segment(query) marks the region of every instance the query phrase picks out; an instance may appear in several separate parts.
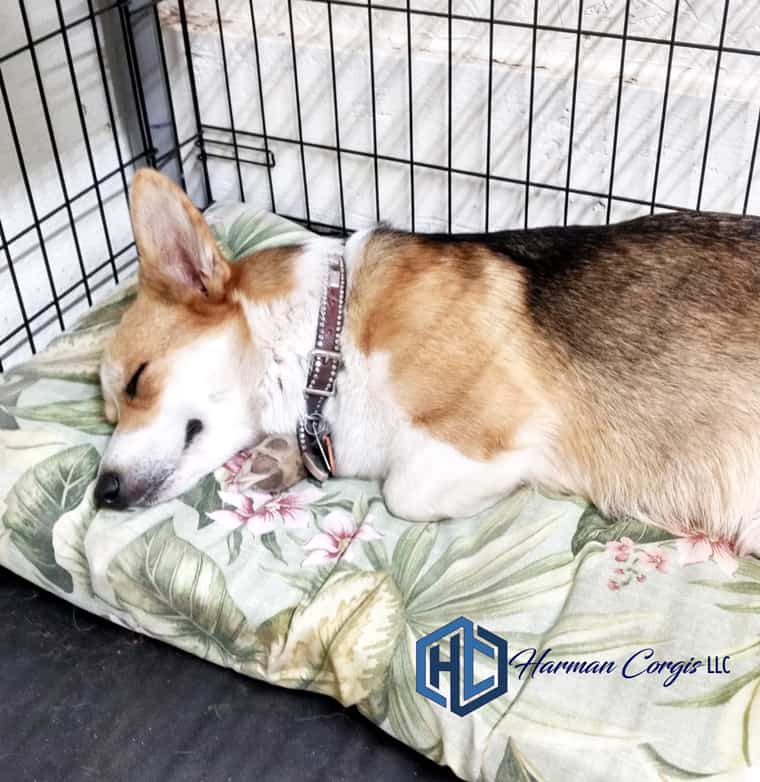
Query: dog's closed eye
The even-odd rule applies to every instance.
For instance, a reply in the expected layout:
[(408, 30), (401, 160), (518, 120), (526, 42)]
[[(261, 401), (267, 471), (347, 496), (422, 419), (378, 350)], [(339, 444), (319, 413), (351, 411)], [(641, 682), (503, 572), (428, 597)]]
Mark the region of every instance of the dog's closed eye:
[(125, 394), (130, 399), (134, 399), (137, 394), (138, 385), (140, 377), (147, 366), (147, 362), (140, 364), (140, 365), (131, 378), (125, 388)]
[(203, 430), (203, 423), (198, 419), (190, 419), (186, 424), (185, 443), (184, 447), (188, 448), (197, 435)]

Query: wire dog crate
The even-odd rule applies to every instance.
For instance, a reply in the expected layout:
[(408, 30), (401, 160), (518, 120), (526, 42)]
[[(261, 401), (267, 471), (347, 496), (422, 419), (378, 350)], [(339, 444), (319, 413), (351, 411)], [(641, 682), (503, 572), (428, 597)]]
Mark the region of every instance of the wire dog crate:
[(248, 201), (320, 230), (345, 232), (382, 219), (412, 230), (487, 230), (551, 223), (608, 221), (661, 210), (694, 208), (760, 214), (760, 187), (753, 187), (760, 129), (760, 17), (757, 0), (697, 2), (499, 0), (47, 0), (33, 3), (21, 0), (0, 10), (0, 371), (34, 352), (130, 272), (137, 259), (128, 218), (128, 184), (136, 167), (158, 167), (186, 188), (200, 208), (224, 198)]

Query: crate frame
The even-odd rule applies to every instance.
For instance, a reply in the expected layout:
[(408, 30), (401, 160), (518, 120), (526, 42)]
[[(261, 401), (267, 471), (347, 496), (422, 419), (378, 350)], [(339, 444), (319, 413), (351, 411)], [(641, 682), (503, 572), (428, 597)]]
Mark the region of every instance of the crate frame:
[[(532, 189), (547, 189), (563, 193), (565, 225), (572, 194), (604, 199), (608, 223), (614, 201), (633, 204), (649, 211), (680, 210), (683, 206), (664, 203), (657, 198), (674, 55), (679, 48), (712, 51), (716, 56), (697, 198), (692, 207), (700, 211), (713, 136), (713, 123), (723, 55), (734, 54), (760, 58), (760, 50), (725, 45), (731, 0), (723, 0), (719, 42), (712, 44), (681, 40), (677, 34), (681, 0), (674, 0), (671, 28), (664, 38), (630, 34), (631, 0), (625, 2), (622, 33), (583, 27), (584, 0), (579, 0), (575, 27), (539, 24), (539, 0), (534, 0), (532, 21), (497, 19), (493, 0), (487, 17), (457, 13), (451, 0), (444, 12), (417, 7), (409, 0), (402, 6), (368, 0), (283, 0), (283, 13), (287, 13), (298, 127), (292, 138), (268, 133), (255, 0), (248, 0), (260, 115), (260, 133), (236, 127), (222, 12), (223, 0), (213, 0), (222, 60), (228, 125), (205, 123), (199, 97), (185, 0), (176, 0), (192, 107), (194, 132), (180, 139), (158, 7), (167, 0), (87, 0), (88, 13), (67, 22), (60, 0), (52, 0), (59, 20), (57, 28), (37, 38), (33, 38), (26, 0), (18, 0), (27, 39), (19, 46), (0, 55), (0, 96), (33, 221), (7, 236), (0, 209), (0, 262), (6, 262), (18, 307), (19, 323), (0, 336), (0, 371), (13, 352), (26, 345), (33, 354), (40, 348), (36, 334), (54, 322), (64, 331), (66, 310), (83, 301), (92, 306), (94, 289), (103, 285), (115, 286), (136, 264), (135, 243), (113, 247), (100, 187), (117, 177), (128, 203), (129, 176), (134, 168), (145, 165), (161, 169), (184, 188), (188, 185), (185, 153), (193, 152), (203, 173), (197, 205), (204, 209), (215, 201), (209, 169), (217, 160), (234, 164), (238, 199), (245, 201), (243, 166), (254, 165), (266, 168), (270, 210), (279, 213), (271, 169), (276, 165), (272, 143), (295, 145), (298, 150), (304, 199), (301, 213), (284, 215), (318, 232), (349, 233), (354, 227), (347, 223), (342, 162), (349, 155), (372, 160), (375, 218), (382, 222), (379, 162), (409, 166), (408, 209), (412, 231), (416, 226), (415, 172), (427, 169), (446, 174), (447, 227), (452, 228), (452, 176), (463, 175), (485, 181), (484, 231), (491, 229), (491, 183), (505, 182), (524, 188), (524, 227), (528, 227)], [(651, 199), (635, 199), (615, 193), (616, 159), (622, 144), (620, 121), (627, 45), (631, 42), (667, 46), (668, 54)], [(609, 184), (605, 190), (587, 190), (571, 187), (581, 40), (587, 36), (621, 42)], [(576, 37), (565, 179), (562, 185), (536, 181), (531, 175), (537, 35), (542, 32), (565, 33)], [(526, 168), (522, 177), (503, 177), (492, 170), (494, 31), (501, 25), (524, 30), (531, 36), (531, 65)], [(487, 27), (489, 40), (486, 157), (484, 170), (466, 170), (452, 166), (453, 23), (470, 21)], [(433, 17), (447, 22), (448, 82), (445, 97), (448, 120), (446, 166), (415, 158), (414, 142), (412, 21), (417, 17)], [(341, 111), (333, 34), (333, 8), (365, 9), (367, 14), (371, 92), (372, 149), (352, 149), (341, 144)], [(377, 12), (397, 14), (405, 20), (409, 127), (408, 156), (399, 157), (379, 153), (373, 23)], [(317, 4), (326, 8), (329, 38), (334, 144), (317, 143), (304, 137), (298, 68), (299, 50), (292, 16), (295, 2)], [(35, 183), (30, 175), (3, 71), (4, 64), (21, 55), (30, 57), (63, 198), (56, 207), (41, 214), (36, 206)], [(63, 42), (92, 183), (77, 192), (68, 191), (36, 48), (55, 37)], [(90, 25), (119, 166), (102, 174), (96, 169), (68, 36), (78, 25)], [(310, 148), (334, 154), (337, 167), (337, 197), (340, 207), (340, 222), (331, 225), (313, 220), (305, 155)], [(36, 237), (44, 264), (51, 299), (43, 307), (29, 311), (15, 269), (15, 244), (31, 234)], [(79, 279), (62, 291), (57, 288), (46, 249), (45, 224), (63, 213), (66, 217), (76, 250)], [(82, 253), (72, 206), (94, 192), (108, 255), (87, 271)], [(760, 131), (759, 110), (743, 199), (743, 214), (748, 212), (756, 170)], [(128, 103), (130, 151), (122, 149), (115, 126), (117, 98)], [(106, 75), (106, 64), (120, 68), (127, 94), (115, 95)], [(146, 79), (146, 74), (159, 72), (161, 79)], [(106, 269), (109, 273), (105, 279), (93, 280)]]

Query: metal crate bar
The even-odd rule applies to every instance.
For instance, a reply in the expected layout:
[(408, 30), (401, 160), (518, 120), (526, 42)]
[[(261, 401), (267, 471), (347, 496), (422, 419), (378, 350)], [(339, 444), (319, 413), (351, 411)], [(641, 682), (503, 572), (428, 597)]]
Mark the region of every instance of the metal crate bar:
[[(60, 0), (48, 0), (48, 18), (55, 28), (35, 37), (31, 13), (39, 13), (44, 4), (18, 0), (17, 11), (24, 44), (0, 54), (0, 95), (8, 129), (8, 148), (15, 159), (18, 184), (22, 189), (31, 221), (24, 225), (17, 218), (10, 222), (0, 215), (0, 253), (5, 263), (8, 283), (18, 306), (17, 315), (9, 313), (0, 336), (0, 370), (18, 350), (25, 347), (34, 354), (40, 347), (36, 334), (55, 323), (61, 331), (67, 326), (65, 314), (73, 306), (93, 303), (93, 290), (118, 283), (121, 272), (136, 263), (136, 254), (133, 240), (117, 249), (106, 209), (106, 185), (116, 177), (119, 187), (108, 186), (109, 203), (117, 194), (126, 209), (129, 202), (129, 180), (136, 166), (148, 164), (163, 168), (182, 185), (186, 184), (182, 155), (200, 135), (200, 130), (181, 141), (178, 136), (165, 49), (159, 23), (158, 2), (117, 1), (97, 6), (93, 0), (86, 0), (87, 13), (68, 20), (65, 16), (65, 4)], [(48, 142), (50, 161), (62, 199), (51, 207), (49, 191), (42, 210), (36, 171), (26, 156), (26, 136), (20, 138), (19, 121), (12, 90), (4, 72), (5, 66), (28, 67), (42, 121), (40, 138)], [(75, 121), (67, 126), (67, 133), (79, 132), (82, 166), (76, 189), (70, 184), (61, 147), (42, 59), (50, 52), (41, 46), (54, 45), (62, 58)], [(87, 90), (99, 91), (106, 122), (101, 125), (109, 139), (116, 164), (104, 172), (96, 157), (91, 125), (100, 119), (87, 115), (81, 77), (75, 64), (84, 40), (79, 33), (86, 28), (91, 40), (86, 54), (93, 59), (90, 73), (96, 75), (94, 86), (88, 82)], [(18, 272), (30, 254), (36, 254), (48, 287), (47, 303), (30, 307), (25, 300), (25, 289)], [(74, 208), (87, 197), (93, 198), (92, 212), (106, 248), (105, 258), (93, 258), (89, 244), (87, 258), (82, 240), (82, 212)], [(58, 283), (54, 274), (61, 259), (53, 260), (49, 244), (64, 234), (71, 240), (78, 279)], [(125, 117), (131, 124), (128, 134), (131, 149), (127, 150), (118, 127)], [(46, 224), (63, 215), (64, 223), (51, 232), (45, 229)], [(146, 70), (161, 77), (147, 88)], [(23, 252), (15, 249), (20, 240), (27, 240)], [(78, 34), (76, 52), (71, 37), (76, 30)]]
[[(740, 0), (723, 0), (711, 18), (713, 39), (689, 40), (681, 0), (662, 12), (659, 26), (636, 32), (636, 6), (628, 0), (614, 13), (615, 28), (590, 29), (587, 0), (579, 0), (571, 18), (546, 16), (549, 9), (533, 0), (522, 19), (509, 16), (494, 0), (467, 7), (449, 0), (431, 8), (406, 0), (288, 0), (263, 12), (258, 0), (227, 6), (220, 0), (85, 0), (86, 13), (67, 18), (63, 0), (17, 0), (21, 39), (0, 56), (0, 96), (8, 127), (7, 142), (22, 208), (0, 215), (0, 254), (11, 304), (0, 331), (0, 371), (12, 364), (19, 348), (34, 352), (42, 346), (38, 334), (52, 323), (64, 329), (71, 306), (94, 303), (93, 290), (115, 285), (135, 261), (135, 245), (114, 232), (112, 208), (124, 223), (132, 174), (143, 164), (160, 168), (206, 207), (217, 199), (253, 200), (320, 233), (347, 234), (367, 221), (388, 219), (389, 213), (413, 229), (437, 219), (450, 231), (461, 222), (459, 192), (469, 193), (468, 216), (487, 231), (504, 225), (495, 215), (511, 202), (511, 224), (528, 227), (550, 208), (565, 225), (590, 204), (608, 221), (625, 205), (637, 213), (709, 207), (716, 157), (723, 152), (722, 103), (738, 82), (729, 80), (730, 56), (757, 58), (760, 52), (746, 35), (738, 36)], [(658, 48), (655, 90), (651, 132), (646, 130), (652, 163), (644, 189), (630, 189), (629, 75), (640, 57), (633, 44)], [(684, 53), (706, 53), (710, 61), (699, 65), (704, 124), (697, 129), (693, 178), (684, 189), (672, 188), (672, 117), (678, 118)], [(589, 152), (580, 135), (589, 101), (587, 68), (594, 68), (596, 56), (610, 68), (602, 176), (584, 177)], [(736, 211), (757, 211), (756, 175), (760, 128), (760, 100), (746, 88), (741, 94), (742, 108), (742, 169), (730, 194)], [(57, 190), (42, 192), (24, 133), (9, 72), (28, 67), (41, 129)], [(479, 158), (458, 147), (462, 133), (459, 115), (469, 81), (457, 82), (462, 39), (470, 28), (483, 39), (474, 62), (483, 81), (472, 131)], [(566, 115), (557, 138), (557, 160), (547, 160), (544, 118), (553, 98), (541, 73), (546, 36), (558, 36), (567, 47), (567, 74), (554, 74)], [(503, 154), (505, 77), (503, 40), (520, 40), (520, 89), (520, 112), (509, 115), (508, 126), (520, 140), (518, 159)], [(73, 158), (61, 139), (44, 70), (48, 45), (62, 58), (73, 121), (65, 129), (69, 146), (75, 131), (80, 149)], [(83, 29), (91, 37), (92, 75), (102, 118), (89, 115), (91, 83), (83, 78), (77, 58)], [(431, 100), (440, 112), (439, 150), (422, 133)], [(310, 69), (320, 62), (322, 127), (316, 133), (310, 100), (317, 76)], [(358, 118), (344, 87), (361, 78), (365, 116)], [(240, 63), (250, 69), (249, 104), (244, 106), (236, 70)], [(438, 39), (433, 60), (420, 57), (420, 42), (431, 34)], [(35, 264), (35, 301), (25, 300), (27, 266)], [(52, 29), (37, 26), (39, 9), (50, 6)], [(208, 53), (216, 51), (219, 63), (209, 90)], [(60, 247), (71, 241), (71, 257), (62, 277)], [(318, 164), (336, 172), (326, 182), (314, 180)], [(282, 82), (293, 97), (283, 122)], [(286, 47), (272, 59), (273, 29)], [(91, 231), (103, 235), (96, 254)], [(72, 159), (79, 163), (73, 180), (68, 169)], [(435, 90), (421, 99), (430, 77)], [(313, 30), (302, 26), (309, 18), (319, 26)], [(584, 43), (608, 44), (603, 52)]]

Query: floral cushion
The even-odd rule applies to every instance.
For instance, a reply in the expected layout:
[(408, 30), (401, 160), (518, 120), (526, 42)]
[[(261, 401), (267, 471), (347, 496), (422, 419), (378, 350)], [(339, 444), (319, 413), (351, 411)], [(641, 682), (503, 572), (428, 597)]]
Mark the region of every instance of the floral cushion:
[[(99, 349), (135, 292), (129, 282), (37, 358), (6, 373), (0, 384), (0, 563), (42, 587), (83, 608), (242, 673), (287, 687), (311, 689), (352, 705), (391, 734), (468, 780), (686, 780), (760, 764), (760, 561), (734, 559), (721, 546), (704, 539), (680, 540), (629, 520), (604, 520), (582, 501), (523, 490), (475, 518), (414, 525), (388, 514), (375, 483), (338, 479), (319, 486), (303, 481), (279, 496), (270, 496), (272, 464), (285, 463), (288, 442), (269, 442), (267, 451), (239, 455), (177, 500), (140, 512), (94, 511), (91, 488), (110, 429), (102, 413), (97, 377)], [(461, 616), (508, 641), (508, 691), (462, 717), (415, 691), (416, 641)], [(301, 240), (306, 232), (287, 221), (238, 206), (213, 209), (210, 218), (228, 256), (235, 258), (261, 247)], [(485, 654), (475, 654), (474, 681), (496, 673), (496, 663)], [(438, 647), (444, 665), (449, 645)]]

